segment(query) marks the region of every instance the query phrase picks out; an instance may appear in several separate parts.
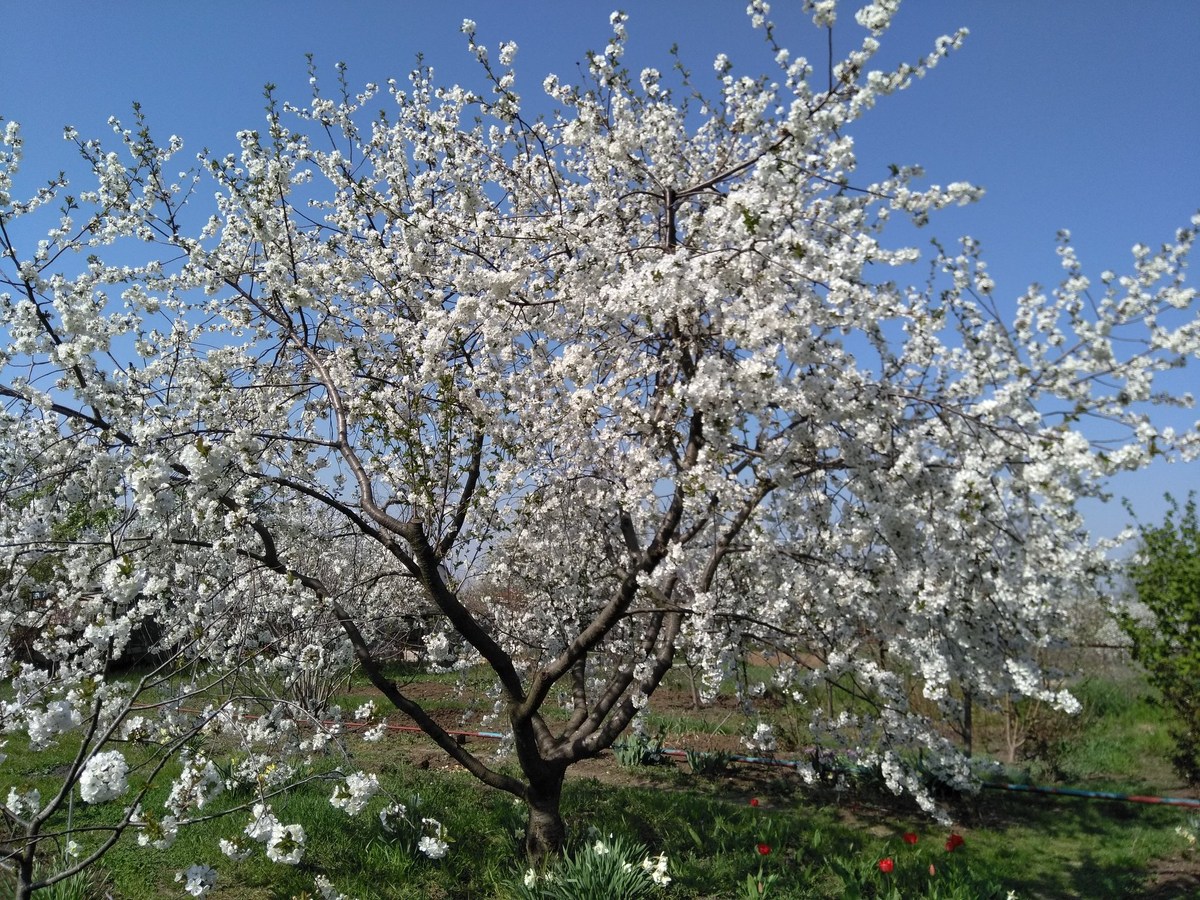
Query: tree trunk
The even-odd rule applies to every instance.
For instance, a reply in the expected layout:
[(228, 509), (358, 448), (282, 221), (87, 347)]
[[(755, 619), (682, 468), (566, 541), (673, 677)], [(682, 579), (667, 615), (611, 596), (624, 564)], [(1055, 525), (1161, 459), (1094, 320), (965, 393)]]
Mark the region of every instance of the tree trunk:
[(968, 689), (964, 689), (963, 693), (964, 697), (963, 733), (965, 748), (965, 754), (967, 758), (971, 758), (973, 754), (973, 692)]
[(565, 827), (561, 813), (561, 796), (565, 769), (560, 769), (543, 778), (531, 782), (525, 796), (529, 809), (529, 818), (526, 831), (525, 842), (526, 855), (530, 863), (536, 865), (546, 858), (561, 853), (565, 838)]
[(13, 896), (15, 900), (31, 900), (32, 893), (34, 857), (30, 847), (29, 851), (23, 852), (17, 865), (17, 882)]
[(700, 710), (703, 706), (701, 695), (699, 690), (697, 673), (695, 667), (688, 665), (687, 670), (689, 681), (693, 709)]

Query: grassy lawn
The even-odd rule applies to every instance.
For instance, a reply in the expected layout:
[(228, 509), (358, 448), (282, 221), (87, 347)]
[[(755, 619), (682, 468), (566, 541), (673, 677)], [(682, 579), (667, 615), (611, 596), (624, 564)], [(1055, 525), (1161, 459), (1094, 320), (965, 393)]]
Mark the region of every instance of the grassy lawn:
[[(649, 896), (684, 898), (754, 897), (803, 898), (877, 897), (1004, 898), (1131, 898), (1150, 900), (1200, 896), (1186, 874), (1200, 870), (1176, 829), (1187, 820), (1180, 808), (985, 791), (974, 797), (946, 799), (956, 822), (953, 830), (936, 826), (909, 804), (878, 792), (866, 778), (848, 792), (804, 785), (789, 772), (745, 765), (715, 779), (694, 778), (680, 765), (623, 770), (610, 760), (585, 764), (567, 786), (563, 805), (575, 851), (612, 834), (669, 857), (672, 882)], [(219, 839), (239, 836), (250, 817), (245, 811), (182, 830), (173, 846), (165, 851), (140, 848), (129, 834), (105, 857), (90, 896), (132, 900), (186, 896), (174, 875), (199, 861), (219, 870), (213, 900), (281, 900), (317, 894), (313, 879), (323, 875), (350, 898), (523, 898), (520, 846), (524, 812), (509, 796), (484, 788), (467, 775), (449, 768), (421, 736), (392, 734), (376, 745), (352, 739), (353, 762), (343, 770), (376, 771), (384, 790), (355, 818), (329, 804), (336, 777), (314, 781), (272, 802), (281, 823), (302, 822), (307, 835), (305, 858), (297, 867), (271, 863), (260, 847), (244, 862), (229, 861), (216, 849)], [(1056, 768), (1066, 784), (1093, 789), (1159, 794), (1180, 789), (1165, 757), (1169, 747), (1162, 710), (1139, 678), (1096, 680), (1079, 686), (1085, 717), (1057, 750)], [(419, 794), (419, 814), (440, 820), (453, 842), (445, 859), (428, 859), (381, 827), (377, 813), (390, 801), (386, 794), (412, 808)], [(40, 788), (46, 797), (72, 754), (68, 743), (32, 754), (13, 735), (0, 770), (0, 795), (15, 785)], [(658, 715), (670, 738), (717, 726), (709, 714), (694, 716), (675, 710)], [(76, 802), (73, 821), (76, 830), (116, 820), (120, 803), (89, 807)], [(1009, 769), (1009, 776), (1045, 780), (1051, 773), (1035, 759)], [(229, 809), (255, 800), (252, 791), (221, 794), (215, 805)], [(161, 808), (167, 789), (158, 786), (143, 805)], [(944, 848), (951, 832), (964, 839), (951, 853)], [(317, 759), (310, 775), (328, 771), (333, 762)], [(346, 700), (362, 701), (362, 686), (354, 685)], [(445, 709), (461, 709), (461, 700), (447, 696)], [(892, 859), (893, 872), (881, 872), (880, 861)], [(210, 743), (207, 751), (219, 760), (220, 744)], [(77, 839), (86, 847), (93, 838), (82, 830)], [(915, 844), (905, 843), (905, 832), (919, 836)]]

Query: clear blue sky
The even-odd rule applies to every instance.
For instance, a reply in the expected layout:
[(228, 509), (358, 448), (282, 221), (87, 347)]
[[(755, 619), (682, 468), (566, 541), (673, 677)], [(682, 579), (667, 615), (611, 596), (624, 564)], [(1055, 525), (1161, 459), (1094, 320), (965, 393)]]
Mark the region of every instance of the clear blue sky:
[[(1070, 228), (1088, 274), (1128, 268), (1130, 246), (1139, 241), (1157, 248), (1200, 207), (1200, 3), (1195, 0), (907, 0), (884, 42), (883, 60), (911, 59), (927, 51), (936, 37), (965, 24), (972, 32), (964, 47), (907, 92), (885, 100), (855, 129), (863, 182), (876, 179), (889, 163), (920, 163), (938, 184), (964, 179), (988, 188), (982, 204), (936, 217), (921, 242), (935, 235), (947, 243), (966, 233), (981, 240), (1001, 298), (1017, 297), (1032, 280), (1052, 286), (1061, 275), (1052, 241), (1058, 228)], [(323, 76), (332, 79), (335, 62), (349, 63), (351, 85), (404, 77), (420, 52), (445, 81), (483, 87), (458, 27), (465, 16), (478, 21), (478, 39), (494, 51), (502, 40), (518, 41), (517, 86), (529, 105), (539, 102), (542, 77), (552, 71), (568, 81), (586, 50), (604, 47), (615, 0), (539, 0), (535, 2), (311, 2), (307, 0), (255, 0), (251, 2), (43, 2), (0, 0), (0, 116), (22, 122), (26, 141), (25, 176), (41, 180), (74, 163), (60, 129), (70, 123), (85, 137), (105, 137), (109, 114), (129, 118), (130, 101), (140, 101), (156, 134), (178, 133), (190, 149), (235, 150), (234, 131), (262, 124), (262, 85), (274, 81), (281, 97), (302, 105), (309, 97), (304, 53), (313, 53)], [(729, 55), (738, 74), (769, 71), (772, 61), (743, 15), (742, 0), (628, 3), (630, 40), (626, 63), (635, 71), (650, 64), (668, 72), (673, 42), (699, 79), (713, 78), (711, 62), (719, 51)], [(1114, 485), (1149, 520), (1161, 516), (1161, 493), (1200, 487), (1200, 464), (1158, 468)], [(824, 61), (825, 37), (801, 16), (797, 0), (776, 0), (772, 10), (781, 42), (796, 54)], [(858, 44), (863, 32), (853, 23), (854, 0), (844, 0), (834, 46), (839, 54)], [(1112, 504), (1089, 508), (1089, 520), (1098, 533), (1114, 532), (1127, 517)], [(1173, 384), (1200, 394), (1199, 365)], [(1190, 425), (1200, 413), (1189, 413), (1173, 421)]]

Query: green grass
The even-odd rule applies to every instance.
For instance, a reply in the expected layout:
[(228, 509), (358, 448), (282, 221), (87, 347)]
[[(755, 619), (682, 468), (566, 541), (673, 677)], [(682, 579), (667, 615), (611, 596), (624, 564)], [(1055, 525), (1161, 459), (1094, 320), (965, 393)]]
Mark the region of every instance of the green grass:
[(1142, 896), (1149, 862), (1181, 851), (1182, 842), (1173, 829), (1185, 819), (1180, 810), (1060, 797), (1028, 798), (1022, 795), (996, 797), (989, 792), (980, 806), (981, 827), (973, 832), (972, 848), (984, 867), (1005, 874), (1005, 885), (1022, 896), (1053, 898), (1134, 898)]
[(1071, 743), (1062, 761), (1064, 781), (1072, 781), (1084, 787), (1106, 784), (1118, 785), (1137, 792), (1169, 790), (1179, 786), (1179, 779), (1169, 763), (1172, 744), (1165, 722), (1169, 714), (1162, 706), (1156, 692), (1140, 678), (1128, 677), (1118, 681), (1091, 679), (1075, 688), (1086, 718), (1086, 727)]
[[(617, 834), (670, 857), (671, 886), (656, 893), (665, 899), (742, 897), (747, 877), (767, 879), (771, 899), (834, 900), (859, 889), (863, 897), (883, 897), (898, 880), (907, 879), (905, 897), (984, 898), (1016, 891), (1021, 900), (1169, 898), (1184, 893), (1153, 893), (1145, 885), (1154, 860), (1184, 857), (1185, 842), (1174, 831), (1186, 814), (1177, 808), (984, 791), (977, 797), (949, 801), (965, 845), (949, 855), (943, 848), (948, 830), (933, 826), (908, 805), (865, 789), (848, 797), (802, 787), (795, 777), (741, 765), (734, 780), (695, 779), (670, 766), (640, 771), (616, 784), (581, 778), (567, 782), (563, 807), (572, 841), (579, 847), (592, 833)], [(197, 862), (208, 862), (220, 872), (212, 900), (286, 900), (314, 890), (314, 876), (325, 875), (346, 895), (360, 899), (515, 897), (524, 864), (520, 857), (523, 810), (507, 795), (486, 789), (465, 774), (413, 768), (406, 762), (409, 750), (431, 746), (419, 736), (393, 735), (377, 745), (353, 740), (354, 767), (377, 772), (385, 789), (406, 804), (414, 793), (423, 798), (422, 814), (441, 820), (455, 842), (443, 861), (416, 856), (381, 830), (376, 813), (388, 801), (380, 795), (355, 819), (329, 804), (332, 782), (313, 782), (272, 803), (281, 822), (301, 822), (308, 835), (306, 856), (297, 868), (272, 864), (259, 848), (249, 860), (236, 864), (219, 854), (218, 840), (239, 834), (249, 818), (244, 811), (185, 830), (167, 852), (139, 848), (130, 834), (104, 858), (99, 878), (113, 897), (128, 900), (173, 897), (187, 900), (174, 874)], [(1085, 727), (1067, 734), (1059, 769), (1081, 787), (1155, 793), (1176, 784), (1165, 757), (1169, 746), (1162, 710), (1139, 677), (1085, 681), (1075, 689), (1085, 709)], [(10, 736), (0, 776), (0, 798), (15, 784), (38, 787), (47, 797), (73, 754), (68, 742), (31, 754), (18, 736)], [(76, 828), (114, 822), (121, 812), (119, 802), (93, 808), (75, 804)], [(253, 798), (249, 793), (222, 795), (217, 805), (235, 806)], [(161, 808), (167, 787), (158, 786), (143, 805)], [(896, 861), (895, 873), (884, 875), (877, 866), (884, 857)], [(907, 830), (921, 835), (915, 848), (900, 838)], [(696, 723), (682, 714), (676, 722), (682, 732)], [(765, 857), (756, 850), (758, 843), (772, 848)]]
[[(761, 865), (780, 879), (772, 885), (772, 897), (838, 898), (846, 888), (837, 867), (858, 872), (867, 887), (887, 881), (875, 868), (882, 858), (904, 859), (919, 852), (948, 880), (953, 876), (971, 887), (970, 897), (986, 897), (992, 885), (1017, 890), (1022, 898), (1138, 898), (1148, 861), (1179, 851), (1181, 842), (1172, 829), (1183, 820), (1177, 810), (1057, 798), (984, 797), (959, 809), (967, 844), (952, 855), (941, 850), (947, 833), (910, 814), (868, 807), (853, 812), (799, 795), (763, 796), (759, 807), (752, 808), (744, 796), (703, 796), (686, 791), (618, 787), (587, 779), (569, 782), (564, 804), (571, 834), (583, 841), (590, 830), (624, 835), (670, 857), (673, 897), (727, 897)], [(173, 874), (198, 861), (209, 861), (222, 873), (215, 898), (283, 900), (312, 889), (315, 874), (327, 875), (341, 891), (358, 898), (503, 897), (519, 874), (518, 845), (523, 815), (507, 796), (484, 789), (466, 775), (422, 772), (398, 764), (382, 774), (386, 787), (403, 798), (420, 792), (425, 813), (441, 820), (456, 840), (446, 860), (434, 861), (407, 854), (383, 833), (375, 816), (382, 799), (353, 819), (328, 804), (330, 785), (307, 785), (274, 807), (282, 822), (302, 821), (309, 837), (305, 860), (298, 868), (270, 864), (260, 850), (243, 864), (226, 860), (215, 850), (218, 839), (238, 835), (247, 817), (241, 813), (183, 832), (170, 851), (151, 851), (123, 841), (104, 860), (114, 897), (140, 900), (181, 894)], [(76, 816), (80, 825), (106, 817), (107, 807)], [(899, 836), (909, 829), (922, 835), (917, 849), (906, 846)], [(772, 847), (767, 858), (756, 853), (758, 843)]]

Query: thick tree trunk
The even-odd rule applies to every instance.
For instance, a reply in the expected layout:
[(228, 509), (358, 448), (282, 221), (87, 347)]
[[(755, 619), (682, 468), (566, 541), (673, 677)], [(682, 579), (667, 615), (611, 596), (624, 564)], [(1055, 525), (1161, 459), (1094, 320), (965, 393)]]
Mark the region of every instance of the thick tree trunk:
[(529, 818), (526, 831), (525, 842), (526, 855), (531, 864), (537, 864), (547, 857), (559, 854), (562, 850), (565, 838), (565, 827), (561, 813), (561, 797), (565, 769), (560, 769), (543, 778), (531, 782), (526, 793), (526, 799), (529, 809)]

